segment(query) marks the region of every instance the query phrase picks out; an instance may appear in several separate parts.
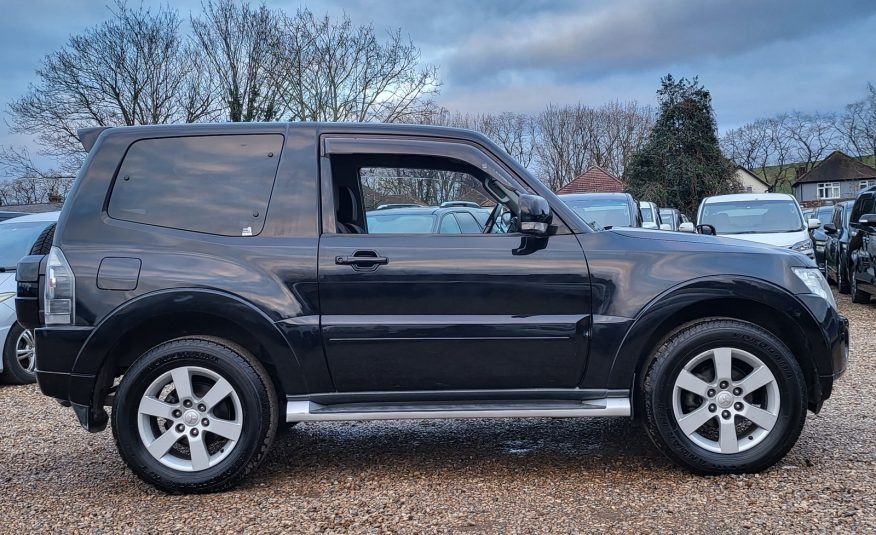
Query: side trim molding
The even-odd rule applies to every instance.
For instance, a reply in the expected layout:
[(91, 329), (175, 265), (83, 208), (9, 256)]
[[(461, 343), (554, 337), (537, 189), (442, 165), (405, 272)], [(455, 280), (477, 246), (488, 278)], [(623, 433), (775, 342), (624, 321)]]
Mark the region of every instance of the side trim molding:
[(560, 400), (533, 400), (517, 402), (502, 401), (437, 403), (433, 402), (417, 403), (392, 402), (388, 403), (359, 403), (324, 405), (309, 401), (287, 401), (286, 422), (313, 421), (355, 421), (378, 420), (416, 419), (495, 418), (559, 417), (595, 417), (608, 416), (627, 417), (631, 415), (631, 407), (629, 398), (604, 398), (584, 401)]

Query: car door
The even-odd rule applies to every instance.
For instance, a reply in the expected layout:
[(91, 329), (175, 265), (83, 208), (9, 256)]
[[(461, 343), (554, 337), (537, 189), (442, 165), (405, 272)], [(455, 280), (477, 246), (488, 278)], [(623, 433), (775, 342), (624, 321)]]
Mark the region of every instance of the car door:
[[(323, 227), (319, 250), (319, 287), (322, 331), (327, 362), (338, 392), (387, 391), (424, 391), (571, 388), (579, 384), (586, 363), (590, 317), (590, 281), (585, 257), (574, 235), (558, 220), (556, 234), (546, 238), (529, 238), (518, 233), (465, 233), (459, 225), (450, 224), (457, 233), (384, 234), (340, 233), (332, 216), (343, 217), (331, 202), (323, 199)], [(509, 188), (525, 191), (525, 185), (479, 147), (459, 143), (399, 138), (381, 139), (365, 146), (343, 136), (333, 136), (323, 140), (323, 195), (337, 190), (338, 168), (349, 171), (357, 166), (359, 178), (375, 171), (351, 163), (359, 158), (398, 161), (430, 157), (429, 164), (447, 162), (448, 168), (481, 170)], [(395, 168), (388, 175), (408, 176), (410, 170)], [(433, 204), (453, 199), (431, 198)], [(361, 188), (373, 192), (373, 184)]]
[(874, 201), (872, 193), (865, 193), (860, 195), (853, 206), (849, 227), (854, 230), (855, 236), (850, 245), (850, 251), (854, 251), (854, 259), (856, 263), (855, 275), (859, 282), (868, 285), (872, 285), (874, 280), (874, 266), (873, 259), (876, 254), (876, 243), (873, 239), (873, 228), (859, 222), (861, 216), (874, 212)]

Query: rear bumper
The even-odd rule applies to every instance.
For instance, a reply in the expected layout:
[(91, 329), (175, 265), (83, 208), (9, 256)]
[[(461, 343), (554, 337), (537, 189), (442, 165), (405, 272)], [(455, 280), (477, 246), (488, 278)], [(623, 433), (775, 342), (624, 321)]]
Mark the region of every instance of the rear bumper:
[(71, 404), (81, 424), (86, 430), (94, 432), (105, 429), (108, 418), (103, 406), (94, 402), (94, 390), (97, 379), (96, 375), (76, 373), (75, 368), (77, 357), (93, 329), (89, 327), (76, 327), (50, 328), (43, 327), (35, 329), (35, 339), (37, 354), (36, 375), (37, 383), (44, 394), (55, 398), (64, 404)]

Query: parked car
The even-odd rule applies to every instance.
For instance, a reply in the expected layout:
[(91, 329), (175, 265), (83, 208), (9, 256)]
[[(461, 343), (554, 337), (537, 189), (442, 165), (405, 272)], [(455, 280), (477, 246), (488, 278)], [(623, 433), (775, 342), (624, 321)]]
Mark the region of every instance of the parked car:
[(659, 212), (663, 223), (669, 225), (669, 229), (666, 230), (678, 231), (680, 226), (684, 221), (679, 210), (671, 208), (660, 208)]
[(642, 227), (642, 216), (639, 209), (639, 205), (629, 193), (585, 193), (583, 194), (567, 194), (559, 195), (560, 199), (569, 206), (583, 220), (596, 230), (601, 230), (622, 227)]
[(479, 209), (452, 206), (450, 207), (430, 207), (383, 209), (367, 212), (366, 216), (367, 226), (367, 233), (374, 234), (398, 233), (419, 234), (426, 233), (447, 234), (473, 233), (478, 234), (482, 232), (484, 225), (477, 220), (480, 216)]
[(792, 195), (777, 193), (746, 193), (714, 196), (705, 198), (700, 205), (697, 217), (697, 223), (711, 225), (719, 236), (724, 236), (786, 248), (802, 253), (814, 260), (815, 254), (809, 230), (819, 227), (820, 222), (816, 219), (804, 220), (801, 209), (796, 199)]
[(804, 214), (804, 220), (815, 219), (819, 221), (819, 226), (810, 230), (810, 235), (813, 245), (815, 260), (818, 266), (824, 271), (825, 261), (825, 247), (827, 240), (827, 235), (823, 228), (824, 223), (829, 222), (834, 210), (834, 205), (828, 205), (815, 208), (808, 219)]
[(829, 218), (821, 225), (827, 237), (824, 252), (825, 275), (828, 281), (835, 281), (840, 292), (846, 294), (850, 293), (850, 283), (849, 244), (855, 232), (849, 225), (850, 217), (854, 201), (844, 201), (833, 206), (833, 211)]
[(655, 203), (646, 201), (640, 201), (639, 204), (643, 221), (642, 226), (643, 228), (659, 230), (671, 230), (670, 226), (662, 221), (659, 209)]
[[(110, 420), (104, 405), (112, 403), (112, 428), (120, 454), (135, 474), (164, 491), (209, 492), (232, 487), (264, 459), (281, 424), (305, 421), (455, 418), (636, 416), (659, 449), (684, 467), (703, 475), (762, 471), (783, 457), (798, 440), (808, 409), (818, 413), (848, 361), (848, 324), (813, 261), (787, 250), (718, 237), (622, 228), (595, 232), (545, 186), (485, 136), (464, 130), (412, 125), (278, 122), (139, 126), (79, 131), (88, 158), (72, 186), (49, 254), (24, 257), (18, 265), (16, 307), (22, 326), (35, 329), (39, 363), (37, 377), (42, 392), (70, 406), (84, 429), (100, 432)], [(406, 177), (419, 168), (454, 176), (436, 188), (480, 191), (497, 203), (483, 233), (439, 235), (425, 225), (419, 234), (369, 234), (362, 193), (362, 169), (381, 177), (401, 167)]]
[(395, 203), (391, 204), (382, 204), (376, 207), (376, 210), (381, 210), (403, 208), (415, 208), (422, 207), (422, 205), (413, 203)]
[(851, 297), (853, 302), (862, 304), (869, 303), (871, 297), (876, 291), (876, 237), (876, 200), (876, 185), (862, 190), (853, 204), (851, 209), (849, 225), (851, 236), (849, 240), (850, 284)]
[(54, 228), (59, 212), (54, 212), (27, 215), (0, 221), (0, 340), (3, 352), (0, 362), (0, 381), (9, 384), (22, 384), (35, 382), (34, 368), (36, 363), (33, 332), (25, 329), (17, 322), (13, 298), (16, 294), (15, 268), (20, 259), (29, 254), (48, 254)]

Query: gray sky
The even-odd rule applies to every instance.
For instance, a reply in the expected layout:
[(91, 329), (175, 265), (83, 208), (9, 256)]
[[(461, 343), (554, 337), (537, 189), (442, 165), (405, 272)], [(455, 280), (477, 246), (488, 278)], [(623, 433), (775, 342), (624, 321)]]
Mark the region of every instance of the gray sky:
[[(615, 99), (654, 104), (659, 78), (668, 71), (678, 76), (698, 76), (711, 92), (720, 130), (784, 111), (841, 111), (845, 104), (863, 98), (868, 80), (876, 83), (876, 1), (870, 0), (441, 0), (329, 0), (300, 2), (268, 0), (268, 6), (292, 11), (305, 4), (316, 13), (349, 14), (355, 23), (372, 23), (377, 30), (401, 27), (422, 50), (424, 60), (438, 65), (443, 85), (438, 101), (452, 110), (536, 112), (550, 104), (582, 103), (596, 105)], [(0, 102), (5, 113), (8, 102), (24, 93), (44, 55), (61, 47), (69, 37), (107, 17), (107, 1), (5, 0), (0, 19), (0, 73)], [(29, 144), (29, 139), (11, 135), (0, 125), (0, 144)], [(201, 9), (199, 0), (181, 0), (173, 3), (185, 14)]]

